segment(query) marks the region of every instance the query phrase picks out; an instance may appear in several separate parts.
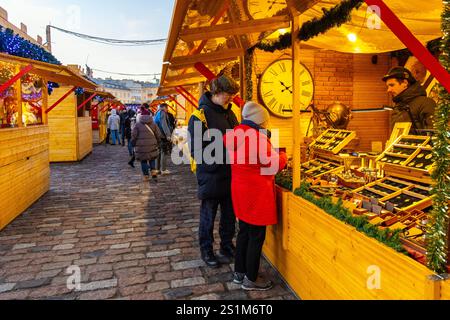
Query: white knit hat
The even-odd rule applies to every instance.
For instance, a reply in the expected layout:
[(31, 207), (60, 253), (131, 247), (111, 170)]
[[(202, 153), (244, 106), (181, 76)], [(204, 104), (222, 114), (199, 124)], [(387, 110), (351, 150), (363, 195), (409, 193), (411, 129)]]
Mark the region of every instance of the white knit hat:
[(252, 121), (258, 125), (260, 125), (264, 123), (269, 120), (270, 120), (270, 116), (268, 111), (262, 106), (255, 102), (251, 101), (248, 101), (244, 106), (242, 113), (243, 119)]

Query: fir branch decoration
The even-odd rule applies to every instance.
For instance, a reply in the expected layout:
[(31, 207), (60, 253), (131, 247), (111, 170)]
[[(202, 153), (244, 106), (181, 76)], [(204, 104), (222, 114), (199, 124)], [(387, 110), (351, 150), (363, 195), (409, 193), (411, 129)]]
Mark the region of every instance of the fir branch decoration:
[[(351, 20), (351, 13), (354, 9), (358, 9), (364, 1), (362, 0), (346, 0), (337, 5), (329, 10), (322, 8), (324, 15), (320, 18), (315, 18), (303, 24), (298, 35), (298, 39), (302, 41), (306, 41), (327, 31), (332, 28), (337, 27)], [(291, 47), (292, 43), (292, 33), (287, 33), (279, 36), (278, 40), (274, 41), (262, 41), (247, 50), (253, 51), (257, 48), (264, 51), (271, 52), (278, 50), (282, 50)]]
[(246, 98), (245, 96), (246, 101), (252, 101), (253, 99), (253, 81), (252, 77), (253, 69), (253, 57), (254, 53), (253, 51), (251, 52), (247, 52), (245, 55), (244, 59), (245, 63), (246, 83)]
[(343, 24), (351, 20), (351, 13), (354, 9), (358, 9), (364, 1), (362, 0), (347, 0), (342, 2), (338, 5), (329, 10), (325, 9), (322, 9), (324, 15), (320, 19), (316, 18), (303, 24), (300, 30), (298, 38), (302, 41), (306, 41), (320, 34), (322, 34), (332, 28), (341, 26)]
[(299, 188), (295, 190), (294, 194), (314, 204), (326, 212), (339, 220), (356, 228), (360, 232), (364, 233), (368, 236), (377, 240), (392, 248), (398, 252), (406, 254), (407, 253), (400, 240), (400, 236), (401, 230), (392, 231), (388, 229), (382, 230), (378, 228), (378, 226), (369, 223), (367, 217), (363, 216), (353, 216), (349, 210), (343, 206), (342, 198), (335, 205), (330, 197), (324, 197), (316, 198), (313, 193), (309, 191), (310, 184), (303, 182)]
[[(450, 177), (448, 173), (450, 170), (450, 128), (448, 124), (450, 120), (450, 95), (443, 86), (440, 86), (439, 95), (440, 99), (438, 105), (434, 118), (434, 127), (438, 134), (434, 139), (434, 148), (435, 170), (432, 175), (435, 184), (432, 191), (435, 196), (433, 207), (427, 228), (427, 262), (429, 268), (438, 273), (446, 273), (447, 255), (449, 214), (450, 188)], [(444, 8), (442, 15), (442, 30), (444, 35), (441, 42), (442, 53), (440, 57), (441, 64), (450, 72), (450, 0), (443, 0)]]

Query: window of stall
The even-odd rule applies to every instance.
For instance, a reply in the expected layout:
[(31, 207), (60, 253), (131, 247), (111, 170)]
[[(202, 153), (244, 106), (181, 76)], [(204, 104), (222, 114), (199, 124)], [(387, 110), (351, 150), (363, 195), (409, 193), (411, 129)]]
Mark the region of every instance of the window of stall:
[(42, 116), (43, 94), (45, 87), (42, 79), (36, 75), (32, 74), (27, 74), (21, 78), (22, 104), (22, 118), (24, 126), (30, 126), (43, 124)]
[[(1, 128), (18, 127), (18, 106), (16, 90), (14, 86), (12, 86), (0, 93), (0, 120)], [(12, 64), (0, 62), (0, 85), (5, 83), (15, 75), (15, 66)]]

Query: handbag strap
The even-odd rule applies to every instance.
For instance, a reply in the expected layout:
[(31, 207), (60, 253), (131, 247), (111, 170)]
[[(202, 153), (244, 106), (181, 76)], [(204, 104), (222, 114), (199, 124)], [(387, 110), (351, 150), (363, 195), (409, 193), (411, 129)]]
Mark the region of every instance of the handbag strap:
[(152, 129), (146, 124), (145, 123), (146, 128), (150, 131), (153, 136), (153, 137), (157, 138), (156, 137)]

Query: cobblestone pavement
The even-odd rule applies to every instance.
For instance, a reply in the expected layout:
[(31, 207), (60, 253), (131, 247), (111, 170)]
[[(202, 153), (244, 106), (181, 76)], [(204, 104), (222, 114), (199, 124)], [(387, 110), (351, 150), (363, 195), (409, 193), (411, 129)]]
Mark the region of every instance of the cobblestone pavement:
[[(258, 299), (297, 299), (273, 268), (263, 260), (261, 272), (275, 281), (274, 289), (266, 292), (245, 292), (231, 282), (232, 265), (225, 265), (218, 269), (207, 268), (199, 256), (197, 239), (199, 203), (196, 197), (196, 181), (187, 166), (171, 167), (172, 175), (160, 177), (158, 184), (143, 182), (139, 168), (133, 169), (126, 164), (128, 155), (125, 146), (95, 146), (93, 153), (80, 163), (52, 165), (51, 190), (28, 210), (0, 233), (0, 299), (168, 299), (226, 299), (235, 300)], [(81, 272), (81, 290), (75, 290), (67, 288), (68, 266), (78, 265)]]

